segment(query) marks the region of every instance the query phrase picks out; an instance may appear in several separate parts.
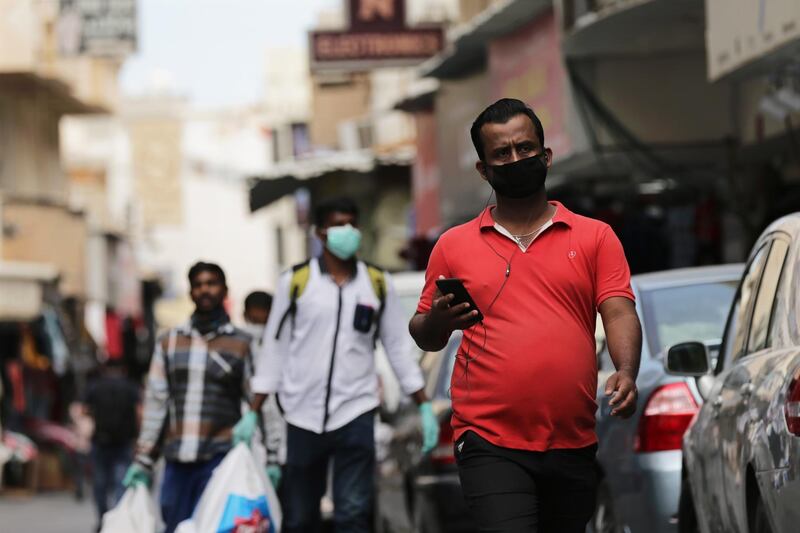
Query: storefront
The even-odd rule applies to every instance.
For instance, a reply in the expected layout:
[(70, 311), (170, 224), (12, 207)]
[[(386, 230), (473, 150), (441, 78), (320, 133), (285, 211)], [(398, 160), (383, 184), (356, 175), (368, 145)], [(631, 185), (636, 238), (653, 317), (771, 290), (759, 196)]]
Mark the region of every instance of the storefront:
[(352, 198), (361, 210), (360, 224), (363, 235), (361, 257), (390, 270), (404, 270), (408, 268), (407, 262), (401, 255), (409, 235), (410, 209), (411, 202), (410, 187), (413, 152), (407, 151), (378, 157), (370, 150), (348, 152), (340, 151), (280, 164), (269, 175), (255, 177), (251, 180), (250, 199), (250, 211), (255, 211), (286, 197), (294, 198), (296, 206), (294, 215), (307, 238), (303, 257), (316, 255), (320, 252), (318, 243), (310, 234), (313, 223), (313, 207), (326, 199), (343, 196)]
[(740, 2), (733, 12), (726, 0), (706, 0), (707, 29), (706, 36), (707, 73), (710, 84), (730, 86), (735, 95), (735, 105), (732, 109), (737, 130), (730, 156), (731, 177), (729, 185), (731, 192), (731, 208), (736, 215), (743, 236), (742, 248), (747, 249), (767, 225), (780, 216), (800, 210), (800, 135), (797, 130), (800, 117), (800, 3), (789, 1)]
[(54, 410), (58, 409), (58, 373), (64, 374), (67, 369), (68, 352), (57, 314), (52, 304), (59, 271), (52, 265), (37, 263), (0, 261), (0, 394), (0, 482), (32, 486), (40, 485), (32, 466), (38, 455), (38, 448), (26, 435), (26, 418), (36, 416), (52, 420)]
[(750, 189), (734, 187), (747, 163), (742, 163), (737, 127), (751, 120), (731, 111), (748, 102), (746, 91), (737, 91), (726, 83), (710, 83), (706, 71), (705, 31), (702, 4), (687, 2), (604, 2), (598, 13), (560, 13), (548, 2), (509, 0), (489, 9), (460, 27), (447, 50), (426, 64), (421, 73), (439, 81), (427, 107), (413, 107), (421, 99), (407, 98), (399, 107), (415, 115), (420, 138), (417, 148), (420, 160), (414, 168), (414, 190), (417, 239), (465, 221), (482, 209), (491, 191), (475, 170), (476, 155), (470, 141), (469, 126), (484, 106), (502, 97), (520, 98), (531, 106), (543, 122), (546, 145), (554, 151), (554, 163), (547, 180), (548, 194), (577, 212), (609, 222), (621, 238), (635, 273), (742, 259), (749, 246), (746, 228), (759, 226), (746, 220), (748, 210), (735, 206), (750, 197)]

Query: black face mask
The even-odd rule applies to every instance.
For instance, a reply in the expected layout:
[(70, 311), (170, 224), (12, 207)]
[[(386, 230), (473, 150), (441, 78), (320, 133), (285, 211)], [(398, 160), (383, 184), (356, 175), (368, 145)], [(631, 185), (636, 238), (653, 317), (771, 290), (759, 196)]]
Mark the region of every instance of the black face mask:
[(548, 169), (543, 154), (530, 157), (515, 162), (503, 165), (487, 165), (487, 175), (489, 183), (498, 195), (508, 198), (521, 199), (530, 197), (540, 192), (544, 185)]

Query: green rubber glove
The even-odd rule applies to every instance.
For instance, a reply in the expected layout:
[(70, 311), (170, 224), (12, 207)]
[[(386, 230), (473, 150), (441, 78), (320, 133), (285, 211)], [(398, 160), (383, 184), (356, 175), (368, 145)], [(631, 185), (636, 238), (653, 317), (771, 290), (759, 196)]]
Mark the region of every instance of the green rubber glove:
[(257, 425), (258, 417), (256, 412), (251, 410), (246, 413), (233, 428), (233, 442), (234, 446), (243, 443), (249, 447)]
[(280, 484), (282, 476), (282, 470), (280, 465), (275, 464), (271, 464), (266, 466), (266, 473), (274, 489), (277, 490)]
[(129, 467), (126, 472), (123, 482), (123, 487), (130, 488), (139, 485), (143, 485), (149, 488), (152, 481), (152, 474), (147, 468), (137, 463), (133, 463)]
[(423, 443), (422, 452), (426, 454), (431, 451), (437, 446), (439, 437), (439, 424), (437, 419), (433, 412), (432, 405), (429, 401), (424, 403), (420, 404), (419, 409), (421, 417), (423, 434)]

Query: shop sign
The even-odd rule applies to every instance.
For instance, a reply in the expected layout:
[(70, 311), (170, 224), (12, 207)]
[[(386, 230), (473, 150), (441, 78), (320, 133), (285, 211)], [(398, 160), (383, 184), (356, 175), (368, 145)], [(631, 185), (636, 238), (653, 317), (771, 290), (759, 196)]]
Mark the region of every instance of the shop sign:
[[(800, 0), (706, 0), (706, 16), (707, 22), (706, 40), (708, 75), (710, 80), (716, 80), (760, 59), (773, 55), (793, 42), (800, 45)], [(792, 54), (788, 51), (787, 58)]]
[(407, 28), (406, 23), (405, 0), (349, 0), (348, 9), (350, 23), (348, 29), (343, 31), (315, 31), (310, 33), (311, 65), (312, 69), (317, 70), (328, 68), (369, 68), (373, 65), (389, 62), (396, 65), (412, 64), (432, 56), (442, 50), (444, 43), (444, 36), (441, 27), (415, 28)]
[(137, 33), (136, 0), (60, 0), (58, 27), (59, 51), (66, 56), (83, 55), (107, 57), (126, 57), (135, 51)]

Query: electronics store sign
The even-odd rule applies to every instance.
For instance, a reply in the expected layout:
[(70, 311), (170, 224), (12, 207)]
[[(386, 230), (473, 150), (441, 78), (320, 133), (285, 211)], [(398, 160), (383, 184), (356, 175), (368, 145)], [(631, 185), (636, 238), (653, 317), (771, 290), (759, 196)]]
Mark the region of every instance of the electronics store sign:
[(406, 23), (405, 0), (350, 0), (349, 5), (350, 28), (345, 31), (315, 31), (310, 34), (312, 57), (312, 68), (323, 69), (327, 67), (340, 68), (344, 66), (357, 66), (375, 62), (408, 63), (414, 63), (432, 56), (442, 50), (444, 43), (444, 37), (442, 29), (438, 27), (424, 28), (407, 28)]

